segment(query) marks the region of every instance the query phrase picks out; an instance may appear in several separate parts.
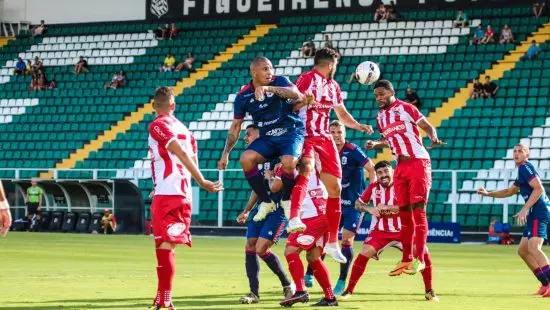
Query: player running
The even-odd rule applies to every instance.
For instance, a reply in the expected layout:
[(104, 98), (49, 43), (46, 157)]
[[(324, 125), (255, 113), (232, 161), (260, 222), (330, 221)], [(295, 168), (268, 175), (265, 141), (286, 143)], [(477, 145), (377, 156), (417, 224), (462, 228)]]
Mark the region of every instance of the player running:
[(489, 192), (482, 187), (477, 190), (478, 194), (485, 196), (496, 198), (505, 198), (516, 195), (519, 192), (524, 199), (525, 203), (521, 210), (514, 216), (517, 220), (518, 224), (524, 226), (523, 233), (517, 252), (541, 283), (541, 288), (533, 295), (539, 295), (545, 297), (550, 297), (550, 263), (542, 248), (544, 241), (547, 237), (547, 229), (550, 218), (550, 202), (535, 167), (528, 161), (529, 155), (529, 150), (528, 146), (521, 144), (515, 144), (513, 151), (513, 158), (515, 163), (518, 168), (518, 174), (513, 184), (508, 188), (492, 192)]
[[(402, 260), (388, 275), (397, 276), (404, 272), (408, 274), (415, 274), (425, 268), (424, 254), (427, 240), (428, 224), (426, 216), (426, 206), (431, 186), (431, 163), (429, 154), (423, 145), (418, 127), (425, 131), (432, 143), (429, 148), (445, 144), (438, 139), (435, 129), (415, 106), (396, 98), (394, 88), (391, 82), (386, 80), (379, 80), (374, 85), (374, 94), (380, 109), (377, 116), (377, 126), (382, 137), (376, 141), (367, 141), (366, 148), (371, 149), (389, 146), (394, 157), (397, 161), (395, 172), (395, 192), (400, 210), (399, 215), (401, 222), (401, 240), (403, 247), (403, 255)], [(413, 238), (415, 247), (413, 261)]]
[[(302, 168), (299, 175), (296, 179), (296, 185), (293, 189), (290, 210), (288, 229), (291, 232), (304, 230), (305, 226), (300, 220), (299, 213), (305, 197), (309, 180), (314, 171), (314, 162), (315, 154), (319, 157), (321, 164), (320, 177), (328, 192), (326, 216), (329, 224), (329, 236), (325, 251), (338, 262), (345, 263), (347, 259), (341, 252), (338, 246), (338, 233), (341, 214), (341, 181), (342, 175), (340, 161), (337, 148), (329, 132), (330, 112), (333, 108), (339, 120), (347, 127), (369, 133), (373, 132), (371, 126), (358, 123), (344, 106), (340, 86), (334, 79), (338, 61), (338, 55), (333, 49), (323, 48), (316, 52), (314, 59), (314, 65), (313, 69), (302, 74), (297, 80), (296, 85), (302, 94), (308, 94), (312, 96), (313, 102), (300, 108), (299, 113), (301, 118), (305, 123), (306, 130), (301, 162)], [(283, 202), (283, 207), (288, 210), (288, 206)]]
[(191, 191), (191, 176), (203, 188), (210, 192), (218, 192), (223, 190), (222, 184), (218, 182), (212, 182), (204, 178), (198, 167), (196, 141), (186, 127), (174, 117), (175, 99), (172, 90), (166, 87), (160, 87), (155, 91), (153, 106), (157, 115), (149, 127), (148, 145), (151, 152), (152, 174), (154, 185), (154, 195), (151, 207), (153, 232), (154, 230), (157, 264), (158, 289), (151, 310), (166, 309), (172, 310), (176, 309), (172, 303), (172, 285), (175, 272), (175, 250), (176, 244), (185, 244), (190, 247), (192, 243), (189, 228), (191, 221), (192, 200)]
[(2, 183), (0, 179), (0, 235), (1, 235), (5, 237), (10, 229), (12, 220), (10, 211), (10, 207), (6, 196), (4, 190)]
[(292, 189), (295, 183), (295, 175), (296, 165), (302, 151), (304, 125), (298, 114), (294, 112), (296, 101), (306, 102), (306, 97), (300, 93), (294, 84), (289, 81), (285, 76), (273, 76), (273, 67), (269, 59), (262, 57), (255, 57), (250, 66), (252, 81), (241, 89), (234, 102), (234, 119), (229, 130), (224, 150), (218, 163), (218, 169), (222, 170), (227, 167), (230, 153), (238, 140), (244, 118), (247, 113), (251, 115), (254, 123), (260, 129), (260, 137), (250, 144), (247, 149), (240, 157), (240, 162), (247, 180), (258, 197), (261, 204), (254, 220), (259, 221), (265, 218), (267, 214), (276, 208), (275, 204), (270, 198), (262, 176), (257, 168), (258, 164), (264, 163), (267, 159), (282, 156), (283, 172), (282, 179), (283, 185), (282, 200), (289, 202)]
[(306, 230), (302, 232), (296, 232), (289, 234), (285, 251), (285, 256), (288, 263), (289, 270), (296, 286), (296, 291), (294, 295), (281, 301), (280, 306), (290, 307), (297, 302), (305, 303), (309, 301), (309, 295), (305, 288), (304, 277), (304, 267), (299, 255), (303, 250), (307, 251), (307, 260), (313, 271), (314, 276), (322, 289), (324, 293), (324, 298), (312, 306), (337, 306), (338, 304), (332, 289), (329, 272), (321, 257), (327, 236), (329, 224), (326, 215), (326, 209), (327, 193), (319, 177), (317, 168), (315, 173), (309, 180), (304, 204), (301, 209), (300, 216), (303, 221), (306, 225)]
[[(368, 187), (355, 202), (355, 207), (362, 212), (369, 212), (372, 216), (370, 231), (368, 236), (365, 240), (362, 251), (357, 257), (354, 262), (348, 286), (342, 295), (344, 298), (348, 298), (354, 293), (356, 285), (364, 272), (367, 264), (370, 258), (378, 259), (381, 252), (386, 248), (391, 246), (401, 249), (400, 234), (401, 223), (399, 217), (399, 207), (396, 206), (396, 197), (393, 184), (393, 170), (390, 162), (386, 161), (380, 161), (374, 166), (379, 181), (372, 182)], [(425, 296), (426, 300), (438, 302), (439, 300), (432, 287), (432, 267), (430, 253), (426, 250), (424, 254), (424, 259), (426, 266), (422, 272), (425, 289)], [(372, 207), (367, 206), (372, 203)]]
[[(359, 146), (346, 141), (346, 130), (342, 123), (337, 120), (333, 120), (330, 125), (330, 132), (339, 152), (342, 169), (342, 190), (341, 194), (342, 208), (342, 216), (340, 222), (340, 228), (343, 227), (341, 245), (342, 252), (348, 262), (340, 264), (340, 271), (339, 278), (335, 286), (334, 291), (335, 295), (341, 295), (345, 288), (346, 280), (353, 258), (353, 243), (355, 236), (358, 232), (363, 219), (363, 213), (358, 211), (354, 208), (355, 202), (365, 188), (364, 170), (367, 171), (371, 182), (376, 181), (376, 176), (372, 162), (361, 149)], [(305, 278), (306, 286), (311, 287), (313, 283), (312, 270), (308, 268)]]
[[(264, 220), (256, 222), (252, 219), (259, 209), (254, 207), (257, 201), (257, 197), (253, 190), (251, 193), (250, 198), (244, 210), (237, 218), (237, 222), (241, 224), (247, 224), (247, 239), (245, 249), (245, 264), (246, 272), (249, 282), (250, 292), (238, 300), (244, 304), (252, 304), (259, 303), (260, 299), (259, 294), (259, 274), (260, 268), (258, 256), (262, 259), (279, 279), (283, 288), (283, 293), (286, 299), (293, 295), (294, 291), (277, 255), (271, 251), (271, 247), (277, 242), (286, 226), (287, 220), (282, 209), (279, 205), (282, 183), (280, 179), (276, 180), (273, 174), (275, 160), (263, 163), (260, 173), (271, 182), (270, 191), (270, 198), (275, 202), (278, 207), (275, 211), (268, 214)], [(244, 138), (245, 143), (249, 145), (259, 137), (259, 129), (254, 123), (247, 126)]]

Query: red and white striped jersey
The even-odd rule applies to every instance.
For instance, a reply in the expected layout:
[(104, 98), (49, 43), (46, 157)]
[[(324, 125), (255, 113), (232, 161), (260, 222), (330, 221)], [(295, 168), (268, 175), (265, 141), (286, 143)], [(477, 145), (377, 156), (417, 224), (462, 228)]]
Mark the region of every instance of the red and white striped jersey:
[[(359, 198), (360, 201), (367, 204), (371, 202), (375, 206), (380, 204), (389, 205), (397, 205), (396, 201), (393, 183), (389, 187), (384, 187), (378, 182), (373, 182), (364, 191)], [(378, 217), (372, 216), (370, 228), (370, 231), (400, 232), (401, 228), (401, 222), (398, 214), (390, 215)]]
[(152, 176), (154, 184), (154, 195), (176, 195), (183, 196), (189, 199), (192, 199), (191, 184), (191, 175), (176, 156), (167, 150), (168, 144), (175, 140), (181, 145), (184, 151), (192, 157), (196, 156), (197, 152), (197, 145), (195, 140), (190, 131), (178, 120), (174, 116), (168, 115), (158, 115), (149, 127), (149, 134), (148, 141), (151, 157)]
[(408, 156), (412, 158), (430, 159), (429, 154), (422, 144), (422, 140), (417, 123), (425, 117), (414, 105), (402, 101), (397, 99), (394, 103), (387, 107), (380, 109), (377, 116), (377, 126), (380, 133), (386, 140), (391, 148), (392, 154), (396, 157), (401, 155)]
[(303, 107), (299, 111), (299, 115), (305, 125), (306, 131), (305, 136), (318, 136), (331, 137), (329, 127), (331, 108), (343, 105), (343, 101), (340, 86), (334, 79), (328, 79), (317, 70), (313, 69), (302, 74), (296, 81), (296, 85), (302, 94), (312, 94), (314, 98), (314, 103)]
[(317, 169), (310, 179), (308, 184), (306, 198), (305, 196), (304, 203), (301, 208), (300, 218), (303, 219), (312, 218), (322, 214), (326, 214), (326, 201), (328, 197), (328, 194), (323, 184), (320, 179), (318, 170)]

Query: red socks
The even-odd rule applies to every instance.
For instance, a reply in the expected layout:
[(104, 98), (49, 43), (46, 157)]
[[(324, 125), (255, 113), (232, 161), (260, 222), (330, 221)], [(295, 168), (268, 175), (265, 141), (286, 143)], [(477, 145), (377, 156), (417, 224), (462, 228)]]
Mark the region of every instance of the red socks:
[[(332, 288), (329, 275), (328, 270), (322, 260), (319, 258), (313, 262), (309, 263), (309, 265), (313, 271), (313, 275), (323, 290), (325, 295), (325, 299), (331, 300), (335, 298)], [(303, 271), (302, 274), (303, 276)]]
[(338, 236), (339, 228), (341, 217), (341, 198), (335, 198), (329, 197), (327, 200), (326, 213), (328, 221), (328, 233), (329, 231), (328, 243), (334, 243), (338, 242)]
[(414, 234), (415, 224), (413, 217), (413, 212), (406, 210), (400, 209), (399, 214), (401, 222), (401, 229), (400, 238), (403, 246), (402, 261), (404, 262), (408, 262), (412, 261), (413, 257), (412, 252), (412, 246)]
[(291, 200), (291, 204), (290, 219), (295, 217), (299, 217), (300, 210), (305, 198), (307, 191), (307, 186), (309, 182), (308, 178), (302, 175), (298, 175), (295, 182), (296, 182), (294, 187), (292, 191)]
[(426, 211), (423, 209), (416, 209), (413, 211), (414, 225), (414, 244), (415, 248), (414, 255), (417, 258), (422, 262), (424, 262), (424, 256), (426, 249), (427, 238), (428, 228), (428, 224), (426, 216)]
[(356, 285), (363, 274), (366, 268), (369, 258), (363, 255), (364, 254), (359, 254), (355, 260), (353, 264), (352, 270), (347, 288), (347, 290), (353, 293)]
[(169, 306), (172, 302), (172, 285), (175, 272), (175, 252), (170, 249), (156, 249), (157, 265), (158, 288), (157, 293), (155, 300), (157, 303), (163, 306)]
[(304, 267), (302, 262), (298, 253), (293, 253), (286, 255), (286, 258), (291, 275), (296, 286), (296, 291), (301, 292), (305, 292), (304, 271)]
[(432, 289), (432, 262), (430, 254), (428, 251), (425, 251), (424, 257), (424, 261), (426, 265), (424, 270), (422, 271), (421, 272), (423, 280), (425, 287), (425, 291), (427, 292)]

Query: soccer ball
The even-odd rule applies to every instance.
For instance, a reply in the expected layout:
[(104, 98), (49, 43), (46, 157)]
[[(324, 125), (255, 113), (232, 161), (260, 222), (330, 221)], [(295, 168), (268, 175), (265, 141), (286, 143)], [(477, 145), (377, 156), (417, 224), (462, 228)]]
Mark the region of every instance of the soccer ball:
[(380, 70), (377, 64), (370, 61), (366, 61), (361, 63), (357, 66), (355, 74), (357, 79), (360, 83), (365, 85), (369, 85), (375, 82), (379, 79), (380, 75)]

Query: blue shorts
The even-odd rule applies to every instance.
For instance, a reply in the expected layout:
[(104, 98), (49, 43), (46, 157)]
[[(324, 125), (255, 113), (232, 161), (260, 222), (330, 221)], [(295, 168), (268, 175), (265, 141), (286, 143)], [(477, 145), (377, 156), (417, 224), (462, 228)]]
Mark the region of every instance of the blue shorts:
[(292, 129), (292, 130), (280, 136), (276, 136), (262, 135), (251, 144), (248, 146), (247, 150), (254, 150), (265, 158), (274, 158), (285, 155), (291, 155), (296, 158), (301, 157), (304, 139), (302, 132), (296, 129)]
[(340, 228), (344, 227), (344, 229), (355, 233), (356, 234), (358, 233), (362, 222), (364, 213), (357, 211), (354, 207), (348, 206), (342, 206), (342, 212), (340, 224)]
[(529, 239), (533, 237), (539, 237), (547, 240), (547, 231), (549, 222), (549, 218), (538, 218), (534, 216), (528, 216), (526, 225), (524, 227), (523, 232), (523, 236)]
[(258, 209), (256, 206), (250, 213), (247, 222), (247, 230), (246, 237), (247, 239), (254, 238), (263, 238), (271, 241), (276, 243), (285, 229), (287, 224), (287, 220), (281, 207), (278, 208), (273, 212), (267, 215), (267, 217), (262, 221), (257, 222), (253, 221), (253, 218), (256, 214)]

